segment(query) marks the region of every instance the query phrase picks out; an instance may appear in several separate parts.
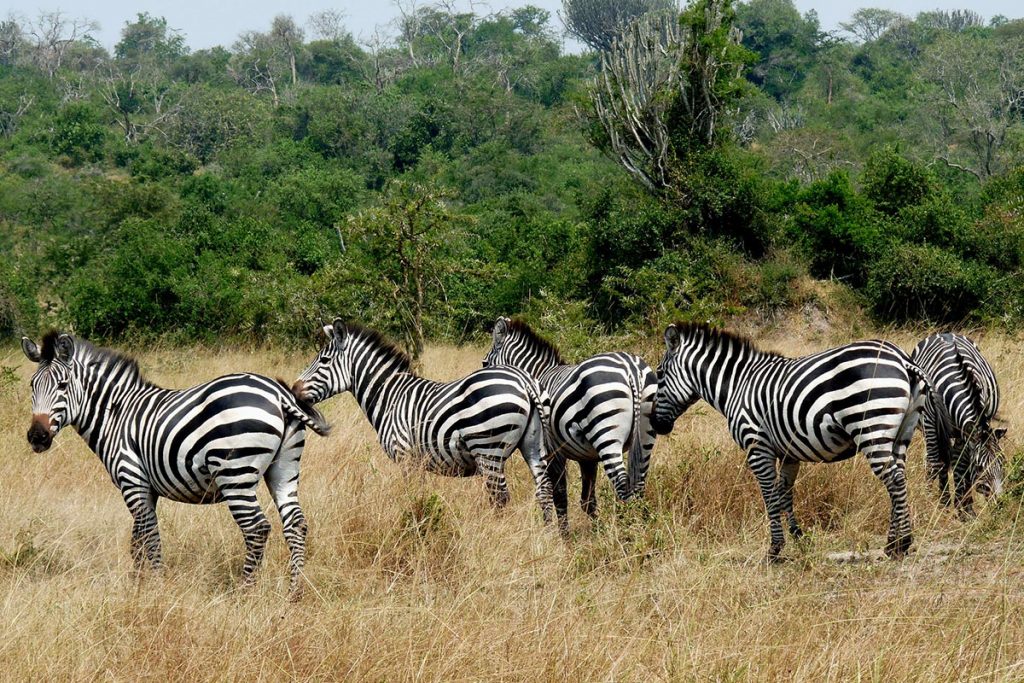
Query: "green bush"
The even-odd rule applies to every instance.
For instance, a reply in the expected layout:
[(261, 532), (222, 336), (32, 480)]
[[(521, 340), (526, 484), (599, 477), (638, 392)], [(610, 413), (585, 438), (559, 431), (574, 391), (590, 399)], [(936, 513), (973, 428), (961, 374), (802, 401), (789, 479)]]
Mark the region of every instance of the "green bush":
[(905, 208), (919, 205), (932, 193), (933, 181), (931, 175), (923, 168), (900, 155), (896, 149), (890, 146), (884, 146), (875, 150), (868, 158), (861, 179), (864, 194), (873, 204), (876, 209), (892, 217)]
[(65, 158), (72, 166), (87, 161), (95, 161), (101, 158), (108, 130), (101, 123), (100, 116), (95, 107), (86, 102), (71, 102), (59, 110), (54, 118), (49, 138), (50, 149), (56, 154)]
[(951, 252), (934, 246), (916, 245), (897, 242), (873, 264), (865, 290), (874, 312), (884, 319), (893, 321), (928, 320), (935, 322), (956, 323), (971, 318), (979, 307), (989, 297), (994, 275), (990, 268), (973, 261), (963, 261)]
[(855, 191), (848, 175), (843, 172), (833, 172), (826, 179), (811, 184), (800, 194), (791, 223), (790, 233), (793, 239), (800, 247), (809, 262), (811, 273), (818, 277), (843, 279), (857, 288), (866, 283), (869, 266), (879, 254), (886, 250), (888, 227), (880, 216), (873, 211)]

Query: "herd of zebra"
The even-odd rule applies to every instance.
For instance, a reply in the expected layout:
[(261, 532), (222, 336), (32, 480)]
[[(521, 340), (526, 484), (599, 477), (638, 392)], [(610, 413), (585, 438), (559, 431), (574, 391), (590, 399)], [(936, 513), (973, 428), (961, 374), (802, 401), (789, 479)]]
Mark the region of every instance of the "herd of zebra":
[(45, 451), (63, 426), (74, 426), (102, 461), (133, 517), (131, 548), (136, 565), (162, 565), (156, 510), (158, 498), (190, 503), (226, 502), (246, 542), (243, 584), (252, 584), (271, 529), (257, 499), (257, 486), (263, 478), (279, 512), (290, 553), (290, 596), (301, 595), (307, 525), (297, 496), (306, 428), (326, 437), (330, 428), (314, 405), (346, 390), (353, 394), (389, 456), (449, 476), (483, 475), (492, 502), (500, 507), (509, 499), (504, 464), (517, 448), (529, 466), (544, 519), (568, 531), (566, 462), (575, 460), (581, 472), (581, 507), (590, 516), (597, 514), (596, 475), (599, 463), (621, 501), (643, 494), (655, 437), (669, 433), (678, 417), (701, 398), (723, 414), (760, 487), (770, 524), (769, 560), (777, 560), (784, 545), (783, 512), (792, 537), (802, 533), (793, 511), (793, 487), (801, 462), (836, 462), (862, 452), (891, 497), (890, 525), (885, 553), (900, 558), (912, 545), (905, 470), (907, 448), (920, 418), (925, 433), (928, 476), (939, 483), (942, 501), (970, 515), (973, 491), (992, 496), (1000, 492), (1004, 465), (999, 442), (1006, 430), (993, 426), (1000, 396), (992, 369), (969, 338), (948, 332), (927, 337), (908, 355), (890, 342), (865, 340), (796, 359), (766, 352), (745, 338), (704, 324), (671, 324), (665, 331), (666, 352), (656, 372), (639, 356), (618, 352), (596, 355), (576, 364), (565, 364), (557, 349), (521, 321), (499, 318), (482, 368), (454, 382), (435, 382), (413, 373), (409, 357), (377, 331), (340, 320), (324, 327), (326, 340), (316, 357), (293, 384), (249, 373), (227, 375), (185, 390), (163, 389), (144, 379), (134, 358), (52, 331), (39, 345), (23, 337), (23, 353), (38, 365), (32, 377), (32, 420), (27, 439), (35, 452)]

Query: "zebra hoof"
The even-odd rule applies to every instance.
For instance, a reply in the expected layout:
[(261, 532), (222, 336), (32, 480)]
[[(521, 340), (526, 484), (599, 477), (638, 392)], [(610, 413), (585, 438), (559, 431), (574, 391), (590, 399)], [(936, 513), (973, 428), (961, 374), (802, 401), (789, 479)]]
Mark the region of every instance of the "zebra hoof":
[(783, 544), (771, 544), (766, 557), (766, 562), (769, 564), (781, 564), (784, 560), (781, 555)]
[(291, 586), (287, 598), (288, 602), (293, 603), (297, 603), (301, 601), (303, 597), (304, 591), (303, 587), (300, 584)]
[(898, 539), (888, 541), (884, 550), (886, 556), (893, 560), (903, 559), (907, 554), (912, 543), (912, 537), (908, 535)]

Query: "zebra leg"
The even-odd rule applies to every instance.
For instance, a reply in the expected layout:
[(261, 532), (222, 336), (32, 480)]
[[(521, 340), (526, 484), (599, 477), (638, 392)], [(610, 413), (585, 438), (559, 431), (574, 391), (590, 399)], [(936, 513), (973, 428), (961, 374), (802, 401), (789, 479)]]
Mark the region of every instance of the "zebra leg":
[(803, 536), (803, 532), (798, 523), (793, 508), (794, 485), (800, 466), (800, 461), (790, 461), (782, 464), (780, 468), (779, 486), (780, 508), (787, 516), (790, 535), (796, 540)]
[(596, 518), (598, 509), (598, 504), (596, 494), (597, 461), (579, 461), (579, 465), (581, 474), (581, 507), (584, 512), (592, 518)]
[(777, 493), (777, 459), (774, 453), (766, 449), (755, 447), (748, 452), (747, 462), (757, 481), (762, 495), (769, 521), (771, 539), (767, 557), (770, 563), (778, 560), (785, 543), (785, 539), (780, 517), (780, 497)]
[(246, 555), (243, 567), (242, 586), (248, 587), (254, 584), (256, 571), (262, 563), (268, 536), (272, 526), (263, 513), (257, 498), (256, 490), (260, 475), (259, 468), (233, 463), (230, 459), (217, 464), (216, 472), (211, 467), (211, 472), (220, 492), (227, 504), (232, 517), (241, 530), (246, 547)]
[(567, 535), (569, 530), (568, 515), (566, 461), (564, 456), (556, 454), (549, 461), (547, 467), (547, 474), (552, 486), (552, 499), (558, 521), (559, 530), (562, 535)]
[(940, 434), (938, 425), (930, 410), (926, 409), (922, 413), (921, 420), (925, 436), (926, 448), (926, 476), (929, 481), (935, 481), (939, 492), (940, 503), (945, 506), (950, 505), (951, 501), (948, 486), (948, 478), (951, 456), (949, 440)]
[(487, 490), (492, 503), (495, 507), (502, 508), (508, 503), (509, 495), (504, 469), (504, 464), (507, 456), (502, 449), (495, 453), (479, 453), (475, 454), (478, 472), (484, 476)]
[(907, 553), (912, 542), (909, 514), (907, 503), (907, 490), (904, 460), (895, 456), (884, 456), (882, 451), (867, 455), (871, 470), (886, 488), (891, 500), (890, 526), (884, 553), (892, 559), (899, 559)]
[(973, 485), (971, 453), (967, 443), (961, 440), (956, 440), (953, 445), (953, 457), (952, 464), (954, 488), (954, 506), (961, 518), (969, 518), (974, 516), (973, 503)]
[(290, 551), (289, 569), (290, 575), (289, 600), (298, 601), (302, 595), (302, 573), (305, 562), (305, 550), (307, 531), (307, 524), (298, 499), (298, 492), (300, 473), (300, 459), (305, 441), (305, 429), (297, 423), (284, 436), (282, 448), (265, 473), (264, 478), (282, 520), (283, 534)]
[(156, 511), (157, 496), (147, 487), (127, 487), (122, 490), (122, 495), (133, 518), (131, 541), (131, 551), (134, 564), (140, 570), (147, 561), (153, 569), (160, 569), (162, 565), (162, 558)]
[(598, 456), (605, 472), (612, 484), (617, 497), (621, 502), (630, 499), (631, 493), (628, 477), (623, 463), (623, 445), (621, 441), (616, 440), (609, 443), (603, 443), (598, 450)]

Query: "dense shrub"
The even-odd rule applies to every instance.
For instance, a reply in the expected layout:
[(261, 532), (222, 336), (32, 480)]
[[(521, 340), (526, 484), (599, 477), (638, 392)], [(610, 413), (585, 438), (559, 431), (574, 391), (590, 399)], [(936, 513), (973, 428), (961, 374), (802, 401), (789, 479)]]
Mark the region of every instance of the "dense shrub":
[(874, 311), (885, 318), (903, 321), (923, 319), (935, 322), (955, 323), (970, 318), (989, 295), (993, 280), (992, 270), (973, 261), (964, 261), (949, 251), (933, 246), (907, 244), (900, 242), (893, 245), (872, 265), (869, 279), (865, 290)]

